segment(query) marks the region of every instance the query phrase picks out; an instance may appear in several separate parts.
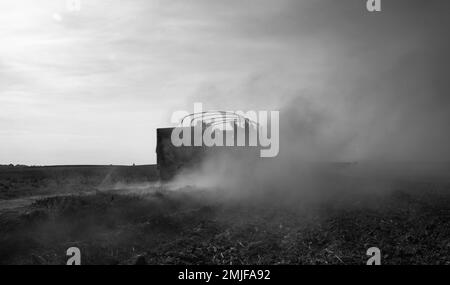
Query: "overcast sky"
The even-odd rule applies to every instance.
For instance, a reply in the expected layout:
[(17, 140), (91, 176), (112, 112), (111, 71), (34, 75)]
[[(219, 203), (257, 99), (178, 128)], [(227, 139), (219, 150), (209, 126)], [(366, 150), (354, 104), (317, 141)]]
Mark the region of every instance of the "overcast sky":
[[(448, 1), (382, 1), (382, 12), (371, 14), (365, 8), (365, 0), (332, 1), (328, 0), (131, 0), (81, 0), (81, 11), (70, 11), (65, 0), (1, 0), (0, 5), (0, 164), (17, 163), (40, 165), (61, 164), (146, 164), (155, 162), (155, 128), (169, 126), (172, 112), (181, 109), (191, 110), (196, 100), (213, 109), (282, 109), (297, 96), (303, 96), (327, 113), (333, 113), (343, 134), (357, 136), (351, 146), (356, 156), (370, 153), (385, 156), (393, 153), (381, 151), (388, 148), (406, 160), (409, 153), (421, 153), (420, 159), (434, 159), (448, 155), (448, 118), (449, 8)], [(435, 139), (438, 152), (427, 150), (435, 146), (420, 142), (412, 145), (405, 142)], [(400, 131), (405, 134), (393, 144), (389, 138)], [(363, 150), (366, 144), (374, 147)]]

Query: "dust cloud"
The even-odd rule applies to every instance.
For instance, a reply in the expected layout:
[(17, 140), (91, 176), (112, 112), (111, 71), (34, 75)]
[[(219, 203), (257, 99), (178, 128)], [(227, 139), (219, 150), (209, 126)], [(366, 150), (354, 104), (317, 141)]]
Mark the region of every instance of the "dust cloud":
[[(281, 57), (266, 70), (250, 71), (245, 79), (225, 79), (207, 83), (187, 100), (185, 107), (199, 101), (211, 109), (232, 110), (280, 110), (280, 154), (275, 158), (248, 160), (245, 156), (235, 157), (228, 156), (208, 159), (195, 171), (183, 174), (175, 179), (176, 183), (209, 188), (223, 188), (228, 195), (241, 198), (258, 195), (272, 201), (279, 199), (286, 201), (333, 199), (364, 193), (385, 193), (395, 189), (396, 181), (449, 181), (450, 137), (448, 130), (450, 115), (449, 85), (447, 80), (450, 42), (446, 35), (449, 31), (448, 4), (444, 1), (432, 1), (427, 3), (398, 1), (386, 5), (382, 13), (376, 16), (355, 13), (354, 9), (344, 9), (336, 3), (336, 9), (327, 8), (327, 19), (306, 17), (301, 21), (280, 22), (277, 28), (290, 30), (288, 35), (306, 37), (298, 42), (288, 40), (292, 48), (302, 50), (302, 43), (317, 46), (313, 63), (305, 59), (308, 55), (299, 53), (287, 63)], [(298, 30), (299, 36), (294, 33), (296, 24), (304, 24)]]

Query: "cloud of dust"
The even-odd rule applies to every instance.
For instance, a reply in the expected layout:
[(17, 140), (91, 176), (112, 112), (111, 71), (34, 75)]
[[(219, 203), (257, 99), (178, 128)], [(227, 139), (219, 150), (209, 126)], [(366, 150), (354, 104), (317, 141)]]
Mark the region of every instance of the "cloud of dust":
[[(448, 18), (442, 11), (446, 3), (434, 1), (426, 4), (408, 0), (407, 5), (391, 4), (375, 17), (343, 8), (336, 4), (336, 9), (328, 9), (327, 19), (317, 17), (305, 18), (298, 30), (302, 40), (289, 42), (294, 51), (301, 50), (305, 44), (317, 46), (312, 63), (304, 58), (302, 53), (292, 52), (289, 62), (278, 60), (265, 70), (254, 70), (244, 79), (221, 79), (206, 83), (185, 103), (192, 106), (192, 102), (202, 102), (206, 109), (233, 110), (280, 110), (280, 152), (277, 158), (256, 160), (248, 159), (245, 155), (207, 158), (201, 166), (176, 178), (174, 183), (210, 188), (225, 188), (228, 195), (238, 197), (252, 196), (257, 193), (269, 200), (283, 199), (288, 200), (346, 196), (342, 193), (382, 193), (393, 188), (392, 181), (407, 179), (425, 180), (448, 179), (450, 155), (448, 124), (450, 120), (449, 84), (447, 79), (450, 41), (442, 36), (448, 32)], [(284, 22), (280, 19), (279, 27), (289, 29), (295, 37), (295, 21)], [(422, 25), (418, 18), (428, 25)]]

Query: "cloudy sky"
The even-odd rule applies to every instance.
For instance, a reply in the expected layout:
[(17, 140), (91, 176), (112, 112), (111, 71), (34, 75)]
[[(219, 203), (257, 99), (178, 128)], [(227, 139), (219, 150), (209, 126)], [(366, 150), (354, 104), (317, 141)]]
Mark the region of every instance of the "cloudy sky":
[[(171, 113), (180, 109), (192, 110), (193, 102), (202, 102), (210, 109), (283, 109), (300, 96), (325, 113), (332, 115), (340, 136), (352, 136), (351, 155), (377, 155), (384, 157), (399, 153), (399, 158), (407, 159), (410, 153), (420, 153), (419, 159), (448, 158), (448, 117), (449, 8), (448, 1), (382, 1), (382, 13), (368, 13), (365, 7), (365, 0), (332, 1), (328, 0), (132, 0), (81, 0), (81, 10), (71, 9), (66, 0), (1, 0), (0, 5), (0, 164), (17, 163), (42, 165), (57, 164), (142, 164), (155, 162), (155, 128), (169, 126)], [(436, 145), (426, 144), (425, 140), (437, 141)], [(393, 135), (401, 138), (392, 141)]]

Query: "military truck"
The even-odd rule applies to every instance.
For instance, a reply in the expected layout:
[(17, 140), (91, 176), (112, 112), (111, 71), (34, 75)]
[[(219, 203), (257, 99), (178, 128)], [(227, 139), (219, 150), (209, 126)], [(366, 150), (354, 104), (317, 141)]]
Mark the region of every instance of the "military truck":
[[(246, 155), (251, 157), (255, 157), (259, 156), (258, 125), (249, 119), (231, 112), (221, 111), (207, 111), (209, 112), (194, 113), (187, 116), (182, 119), (179, 126), (168, 128), (157, 128), (157, 145), (156, 149), (157, 157), (157, 165), (160, 175), (160, 180), (169, 180), (182, 171), (188, 169), (195, 169), (207, 157), (215, 154), (241, 156)], [(202, 137), (207, 128), (216, 128), (216, 132), (221, 132), (224, 139), (223, 145), (207, 146), (203, 140), (200, 145), (195, 145), (194, 138), (196, 134), (195, 128), (200, 128)], [(171, 139), (172, 133), (177, 127), (179, 132), (190, 132), (190, 142), (186, 145), (177, 146), (173, 144)], [(228, 144), (225, 142), (228, 138)]]

